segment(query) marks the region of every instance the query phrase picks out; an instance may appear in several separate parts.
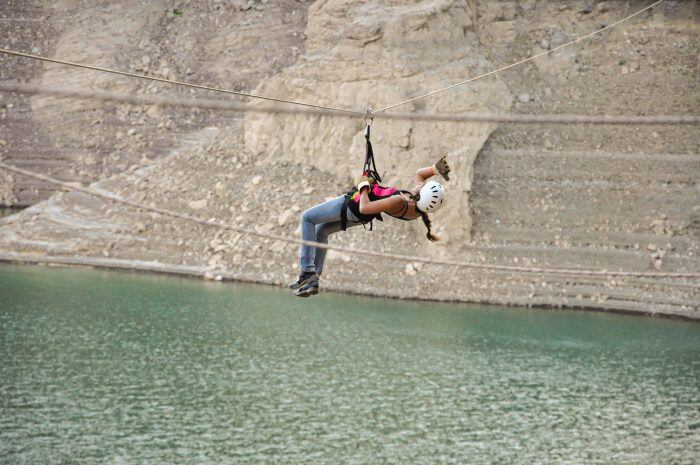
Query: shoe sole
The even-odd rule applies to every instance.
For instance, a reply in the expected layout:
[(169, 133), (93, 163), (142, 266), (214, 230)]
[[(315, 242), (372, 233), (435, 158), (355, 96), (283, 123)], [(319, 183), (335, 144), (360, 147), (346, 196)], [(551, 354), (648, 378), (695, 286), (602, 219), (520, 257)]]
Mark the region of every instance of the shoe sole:
[(310, 276), (305, 280), (301, 282), (293, 283), (294, 284), (288, 286), (290, 290), (295, 290), (299, 289), (309, 283), (314, 277), (315, 276)]
[(310, 297), (312, 295), (316, 295), (320, 292), (318, 288), (311, 288), (311, 289), (301, 292), (294, 292), (293, 295), (304, 298)]

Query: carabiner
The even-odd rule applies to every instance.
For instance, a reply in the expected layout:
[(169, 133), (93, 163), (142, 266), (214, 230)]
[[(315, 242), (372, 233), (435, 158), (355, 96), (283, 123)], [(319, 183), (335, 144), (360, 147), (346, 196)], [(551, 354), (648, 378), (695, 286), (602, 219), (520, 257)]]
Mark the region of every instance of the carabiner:
[(367, 127), (371, 126), (374, 118), (371, 107), (367, 107), (365, 111), (363, 119), (365, 124)]

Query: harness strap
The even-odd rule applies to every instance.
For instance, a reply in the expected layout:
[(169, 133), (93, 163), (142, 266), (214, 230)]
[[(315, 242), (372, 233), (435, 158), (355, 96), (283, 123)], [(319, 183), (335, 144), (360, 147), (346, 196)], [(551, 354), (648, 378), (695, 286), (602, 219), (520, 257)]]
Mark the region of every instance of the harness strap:
[(407, 212), (409, 207), (408, 200), (407, 202), (404, 198), (404, 206), (401, 208), (400, 213), (396, 214), (398, 213), (387, 212), (388, 215), (398, 219), (405, 219), (404, 216)]
[[(406, 221), (411, 221), (411, 219), (404, 218), (404, 216), (407, 212), (409, 207), (409, 203), (404, 198), (404, 202), (405, 202), (400, 214), (396, 215), (391, 213), (386, 213), (389, 215), (393, 217), (394, 218)], [(403, 190), (398, 191), (403, 194), (407, 194), (413, 198), (413, 194), (409, 191)]]
[[(351, 194), (346, 194), (342, 205), (340, 214), (341, 226), (341, 230), (347, 230), (348, 220), (347, 214), (352, 196)], [(376, 219), (383, 221), (380, 214), (377, 214), (372, 218), (367, 221), (365, 221), (360, 218), (360, 221), (366, 230), (366, 224), (370, 225), (369, 231), (373, 231), (373, 220)]]
[(376, 163), (374, 157), (372, 145), (370, 139), (370, 125), (367, 125), (365, 130), (366, 148), (366, 153), (364, 166), (363, 171), (365, 173), (372, 176), (377, 182), (381, 182), (382, 180), (378, 172), (376, 167)]
[[(365, 117), (366, 129), (365, 127), (366, 150), (365, 160), (363, 170), (363, 175), (370, 176), (377, 182), (381, 182), (381, 178), (376, 167), (376, 163), (374, 157), (373, 150), (370, 138), (370, 130), (372, 119), (371, 109), (367, 109)], [(353, 191), (345, 195), (340, 214), (341, 220), (341, 230), (346, 231), (348, 223), (347, 213), (352, 196), (355, 192)], [(373, 219), (383, 220), (380, 214), (375, 214), (369, 221), (365, 221), (361, 215), (360, 217), (360, 221), (366, 229), (366, 225), (368, 222), (370, 226), (369, 230), (372, 231), (373, 227)]]
[(347, 215), (348, 206), (350, 201), (350, 196), (346, 194), (342, 205), (340, 214), (341, 220), (341, 230), (346, 232), (348, 220)]

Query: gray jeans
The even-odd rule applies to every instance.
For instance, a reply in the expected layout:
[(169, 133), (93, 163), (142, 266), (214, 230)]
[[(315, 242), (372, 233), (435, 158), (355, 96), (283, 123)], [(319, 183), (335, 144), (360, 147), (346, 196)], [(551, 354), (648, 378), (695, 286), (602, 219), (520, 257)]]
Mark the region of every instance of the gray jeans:
[[(341, 211), (344, 201), (344, 196), (342, 195), (336, 198), (315, 206), (305, 211), (301, 217), (301, 227), (302, 239), (322, 243), (327, 243), (329, 235), (341, 230)], [(300, 267), (303, 272), (315, 272), (319, 275), (321, 275), (327, 253), (327, 249), (323, 248), (318, 248), (302, 244), (300, 258)], [(347, 214), (348, 221), (347, 228), (362, 224), (356, 216), (348, 209)]]

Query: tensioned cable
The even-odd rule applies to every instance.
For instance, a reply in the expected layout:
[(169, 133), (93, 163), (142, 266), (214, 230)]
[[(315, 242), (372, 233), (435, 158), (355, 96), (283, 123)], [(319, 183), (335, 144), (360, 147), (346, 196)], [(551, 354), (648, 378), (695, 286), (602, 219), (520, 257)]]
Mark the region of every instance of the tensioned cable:
[(566, 47), (587, 39), (595, 35), (610, 29), (646, 11), (663, 2), (665, 0), (659, 0), (643, 9), (632, 14), (605, 27), (561, 45), (533, 56), (527, 58), (517, 62), (477, 76), (427, 93), (396, 104), (391, 105), (374, 111), (374, 114), (380, 113), (390, 109), (428, 97), (442, 92), (480, 79), (488, 76), (493, 75), (525, 63), (535, 59), (549, 54)]
[(324, 106), (310, 103), (294, 101), (258, 95), (226, 89), (212, 87), (191, 83), (172, 80), (128, 72), (107, 68), (88, 65), (72, 62), (49, 58), (27, 53), (8, 50), (0, 48), (1, 53), (43, 61), (75, 67), (130, 77), (166, 83), (176, 85), (247, 97), (252, 98), (302, 106), (326, 110), (335, 112), (339, 112), (362, 116), (364, 113), (351, 110)]
[[(122, 71), (61, 60), (20, 52), (0, 48), (0, 52), (7, 54), (65, 65), (131, 77), (195, 88), (265, 100), (297, 105), (362, 116), (364, 113), (347, 109), (343, 109), (281, 99), (195, 84)], [(664, 1), (660, 0), (637, 12), (598, 30), (544, 52), (512, 64), (446, 87), (425, 94), (399, 103), (382, 108), (373, 112), (375, 114), (380, 113), (392, 108), (421, 99), (500, 72), (530, 61), (586, 39), (612, 28), (650, 9)]]
[[(333, 112), (321, 109), (309, 108), (300, 109), (265, 106), (257, 106), (253, 107), (237, 102), (208, 99), (174, 99), (166, 97), (124, 95), (126, 94), (62, 89), (51, 89), (37, 86), (9, 83), (0, 83), (0, 92), (12, 92), (47, 95), (63, 98), (91, 99), (105, 101), (142, 105), (170, 106), (197, 109), (245, 112), (338, 117), (355, 118), (355, 115)], [(645, 116), (623, 115), (520, 115), (466, 114), (434, 114), (414, 113), (410, 114), (388, 113), (383, 115), (384, 119), (397, 120), (500, 123), (517, 124), (633, 124), (700, 124), (700, 115), (661, 115)]]
[(54, 178), (0, 162), (0, 168), (12, 172), (48, 182), (72, 190), (135, 208), (212, 227), (233, 231), (241, 234), (281, 241), (298, 245), (301, 244), (345, 253), (397, 260), (416, 263), (430, 264), (504, 272), (596, 276), (645, 277), (660, 278), (685, 278), (696, 279), (700, 278), (700, 273), (677, 273), (620, 271), (573, 269), (535, 268), (518, 266), (496, 265), (432, 259), (422, 257), (355, 249), (300, 239), (260, 232), (215, 221), (201, 219), (185, 214), (148, 206), (113, 195), (58, 180)]

